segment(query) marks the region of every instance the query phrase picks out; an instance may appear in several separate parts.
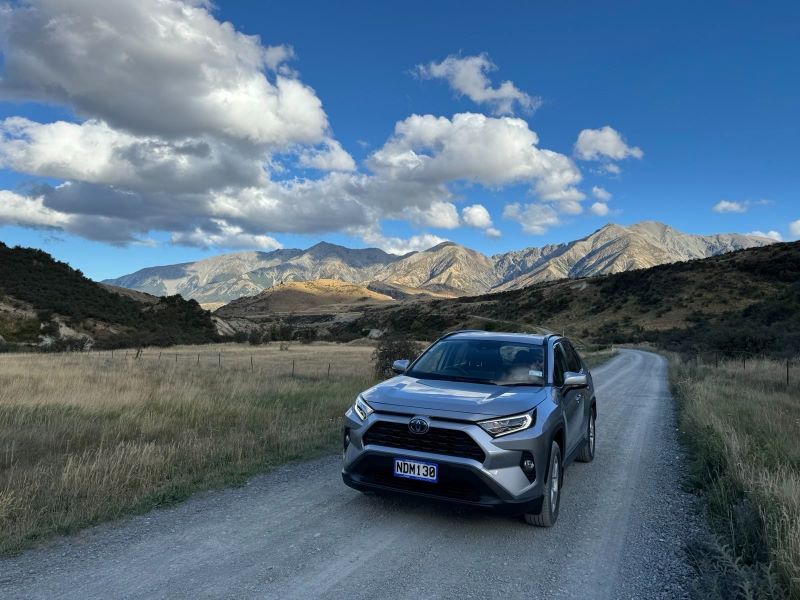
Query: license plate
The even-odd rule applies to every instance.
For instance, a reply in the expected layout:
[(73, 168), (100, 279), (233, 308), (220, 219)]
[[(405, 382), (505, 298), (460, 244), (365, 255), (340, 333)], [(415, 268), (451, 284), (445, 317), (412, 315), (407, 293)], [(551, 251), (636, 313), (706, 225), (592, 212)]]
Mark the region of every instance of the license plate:
[(394, 461), (394, 476), (404, 478), (436, 483), (438, 480), (438, 465), (434, 463), (423, 462), (414, 460), (396, 458)]

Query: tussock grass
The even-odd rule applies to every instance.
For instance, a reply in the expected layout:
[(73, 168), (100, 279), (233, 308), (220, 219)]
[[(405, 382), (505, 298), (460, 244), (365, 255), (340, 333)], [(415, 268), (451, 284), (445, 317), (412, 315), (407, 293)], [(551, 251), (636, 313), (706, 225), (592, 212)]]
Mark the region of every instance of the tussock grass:
[(778, 584), (793, 598), (800, 598), (800, 378), (796, 367), (793, 381), (786, 385), (786, 361), (762, 360), (748, 361), (744, 371), (741, 361), (725, 361), (718, 366), (685, 362), (673, 357), (671, 361), (672, 382), (680, 404), (681, 427), (692, 452), (694, 483), (705, 492), (720, 545), (716, 559), (707, 557), (706, 563), (715, 565), (718, 572), (707, 592), (713, 588), (720, 597), (765, 598), (779, 597)]
[[(136, 360), (133, 352), (116, 351), (113, 361), (110, 352), (60, 355), (10, 354), (0, 355), (0, 553), (16, 552), (48, 536), (72, 532), (82, 527), (184, 499), (196, 490), (240, 483), (253, 474), (285, 462), (339, 449), (341, 416), (360, 390), (372, 383), (371, 348), (328, 344), (293, 345), (288, 352), (279, 350), (277, 343), (263, 348), (232, 344), (164, 350), (148, 349)], [(289, 376), (295, 361), (295, 377)]]

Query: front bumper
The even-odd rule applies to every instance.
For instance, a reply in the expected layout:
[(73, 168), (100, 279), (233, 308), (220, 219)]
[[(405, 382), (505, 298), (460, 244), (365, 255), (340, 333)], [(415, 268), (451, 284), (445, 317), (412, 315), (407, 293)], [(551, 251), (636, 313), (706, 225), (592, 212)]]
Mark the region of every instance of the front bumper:
[[(345, 418), (345, 430), (350, 440), (344, 451), (342, 476), (345, 484), (359, 490), (374, 490), (395, 492), (439, 500), (489, 508), (508, 513), (539, 512), (544, 491), (545, 467), (548, 463), (549, 441), (543, 441), (537, 425), (518, 433), (494, 439), (475, 424), (435, 418), (429, 418), (431, 429), (459, 430), (469, 435), (482, 450), (485, 457), (482, 461), (455, 455), (386, 446), (365, 442), (365, 435), (374, 424), (381, 421), (406, 425), (414, 415), (373, 413), (363, 422), (350, 409)], [(392, 475), (395, 457), (432, 462), (439, 464), (439, 481), (434, 483), (401, 478)], [(537, 473), (532, 481), (519, 466), (524, 452), (533, 456)]]

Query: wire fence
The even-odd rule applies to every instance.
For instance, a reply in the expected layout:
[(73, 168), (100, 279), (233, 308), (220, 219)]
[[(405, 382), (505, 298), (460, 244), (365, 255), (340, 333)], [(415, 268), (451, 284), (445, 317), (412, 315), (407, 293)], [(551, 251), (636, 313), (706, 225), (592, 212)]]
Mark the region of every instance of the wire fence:
[(691, 352), (687, 354), (688, 359), (702, 365), (717, 368), (736, 366), (744, 371), (758, 368), (758, 361), (768, 361), (785, 366), (785, 382), (787, 386), (800, 379), (800, 356), (779, 358), (761, 353), (742, 351), (703, 351), (701, 352)]

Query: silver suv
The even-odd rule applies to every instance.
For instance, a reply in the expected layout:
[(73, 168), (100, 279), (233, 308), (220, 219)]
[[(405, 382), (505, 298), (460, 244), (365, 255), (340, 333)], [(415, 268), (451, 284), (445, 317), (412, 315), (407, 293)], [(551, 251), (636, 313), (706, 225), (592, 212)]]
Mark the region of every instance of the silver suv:
[(361, 393), (345, 416), (342, 478), (348, 486), (364, 492), (377, 491), (396, 492), (506, 510), (523, 516), (528, 524), (550, 527), (557, 521), (564, 468), (574, 460), (590, 463), (594, 456), (596, 439), (595, 424), (597, 409), (591, 374), (571, 343), (565, 337), (477, 331), (455, 331), (439, 339), (414, 361), (397, 360), (392, 367), (398, 375)]

